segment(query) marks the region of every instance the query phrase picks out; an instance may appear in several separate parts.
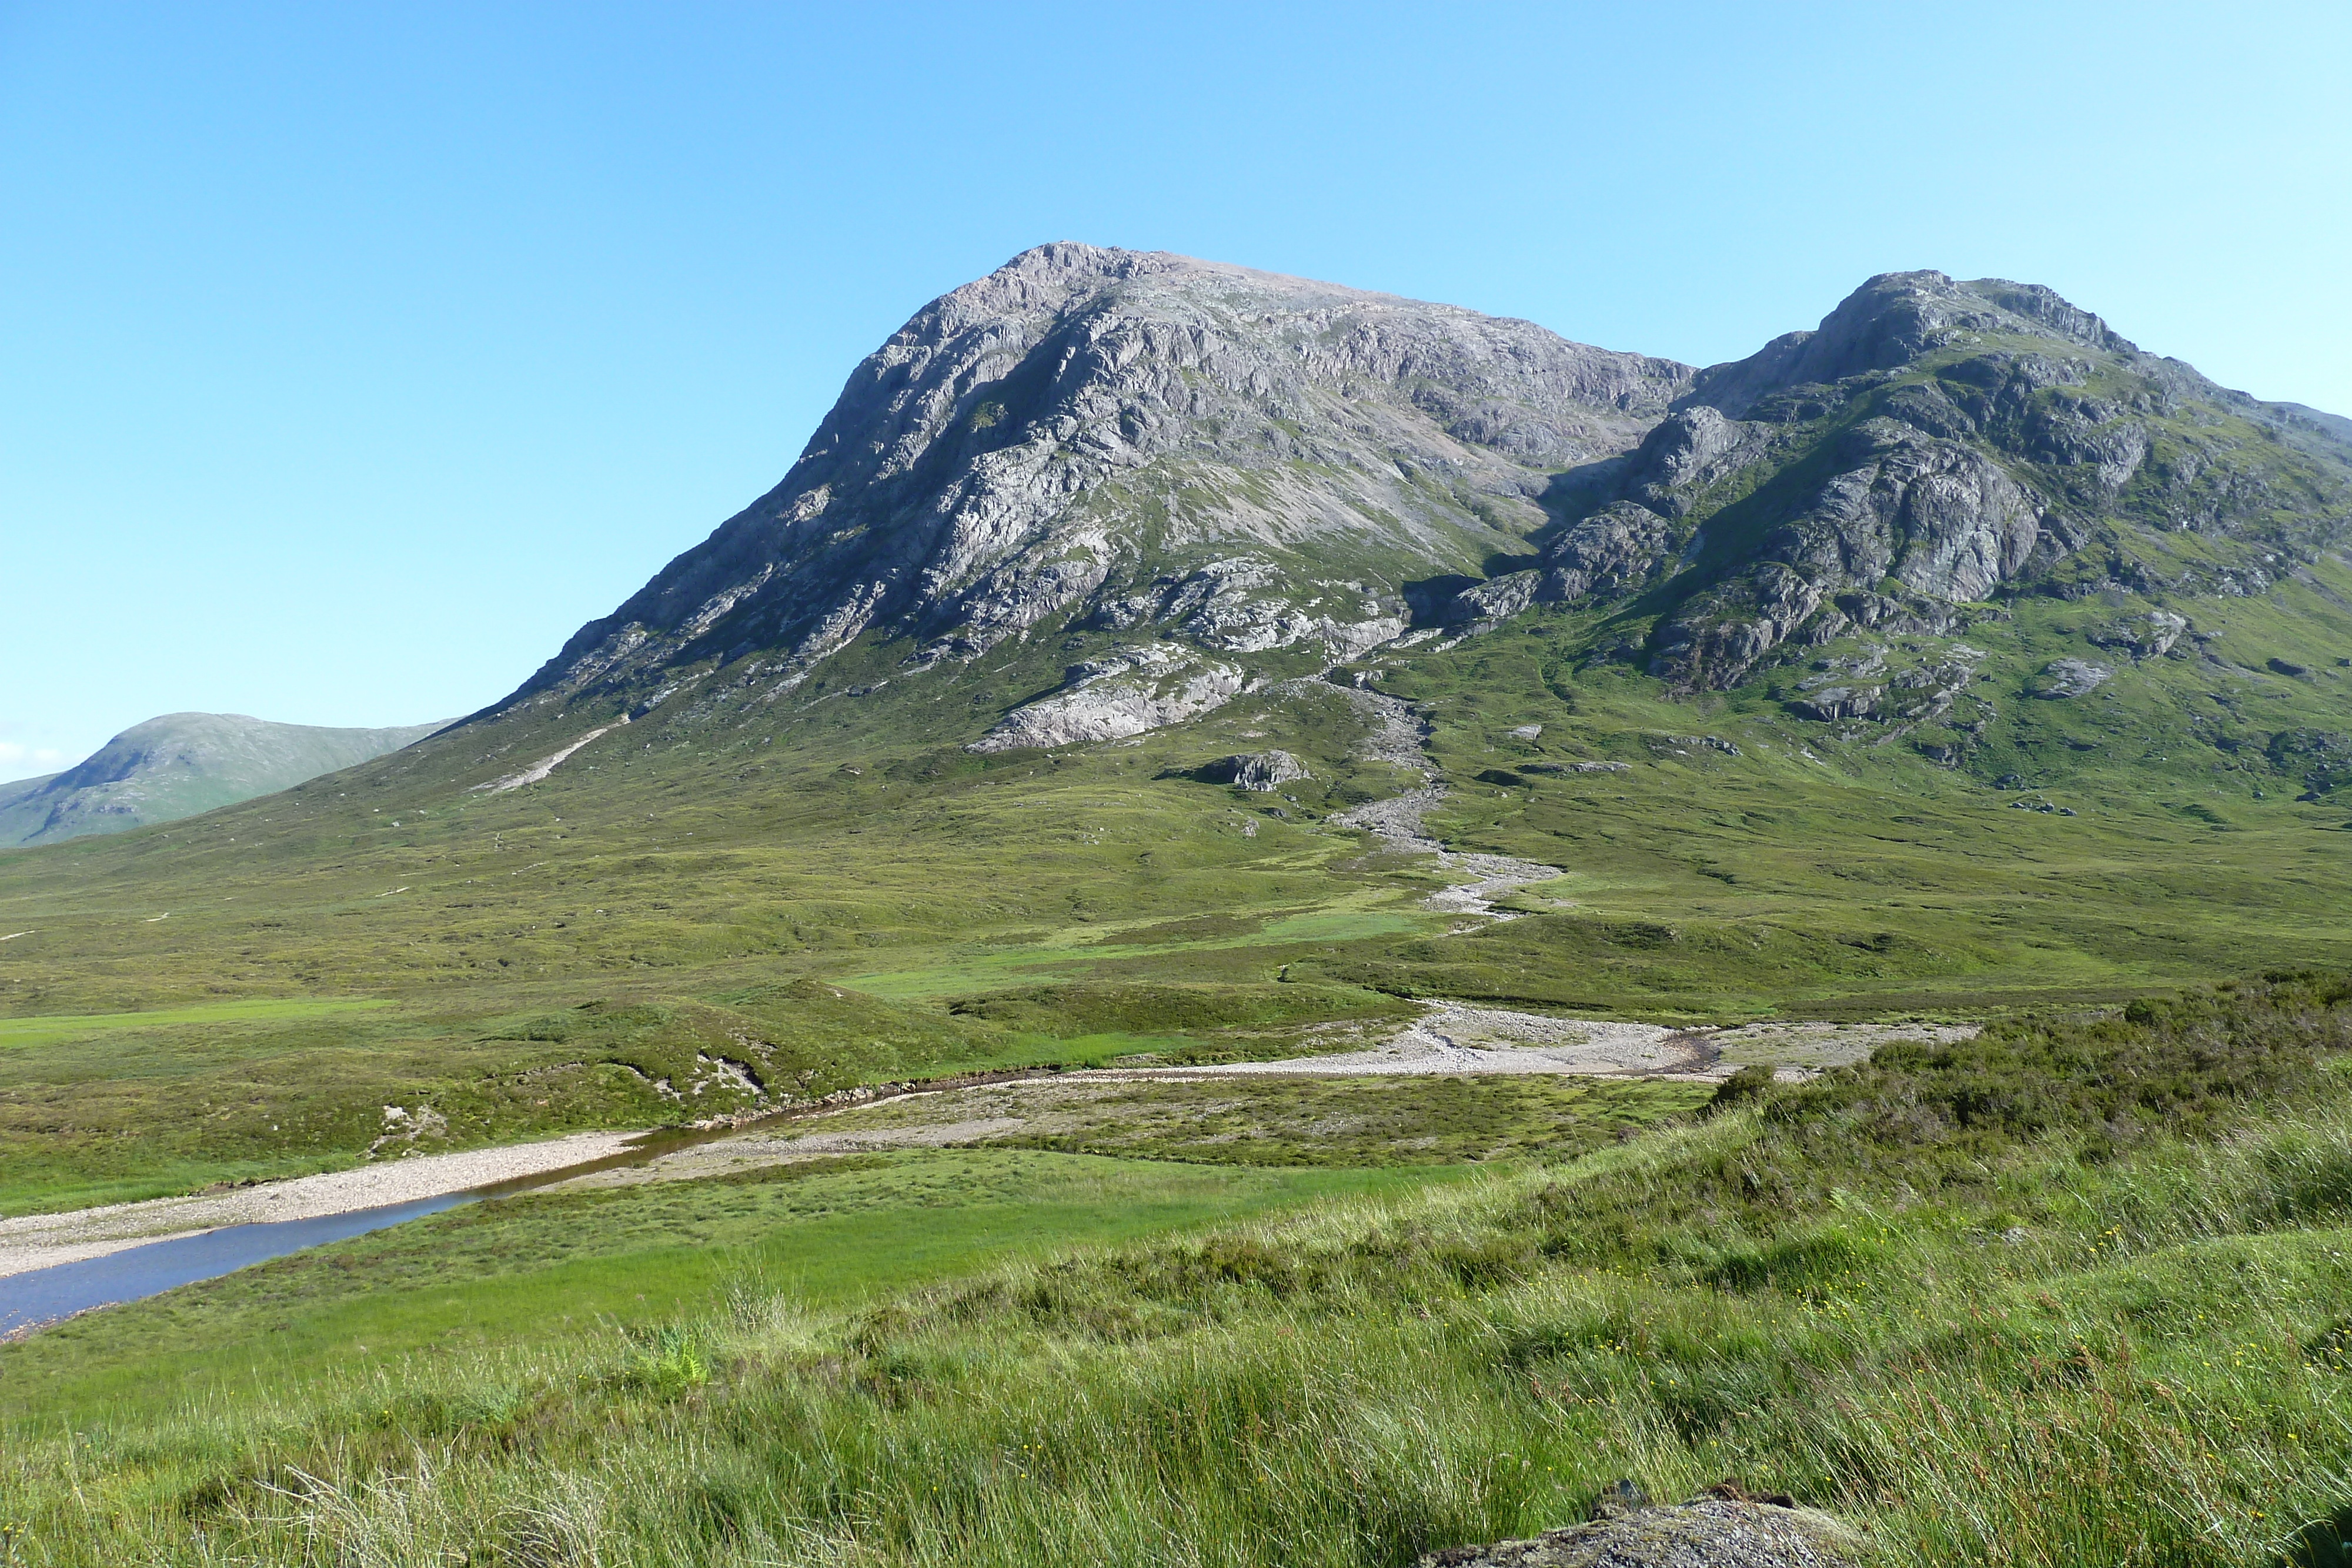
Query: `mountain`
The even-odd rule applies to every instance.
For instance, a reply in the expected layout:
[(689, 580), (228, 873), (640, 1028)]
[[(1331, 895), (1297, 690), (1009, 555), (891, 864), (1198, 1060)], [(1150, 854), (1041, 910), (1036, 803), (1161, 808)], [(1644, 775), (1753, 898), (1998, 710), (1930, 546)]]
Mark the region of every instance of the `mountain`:
[(379, 728), (341, 728), (278, 724), (244, 716), (183, 713), (155, 717), (125, 730), (77, 767), (61, 773), (0, 785), (0, 847), (47, 843), (169, 821), (288, 788), (317, 776), (352, 767), (420, 739), (440, 727), (428, 725)]
[[(2149, 356), (2047, 288), (1918, 271), (1871, 278), (1812, 331), (1787, 334), (1746, 360), (1708, 369), (1549, 547), (1526, 596), (1578, 604), (1648, 594), (1659, 614), (1641, 644), (1647, 668), (1684, 689), (1738, 685), (1787, 643), (1799, 658), (1856, 630), (1939, 637), (1983, 617), (1970, 609), (2026, 589), (2079, 599), (2103, 591), (2206, 598), (2259, 594), (2343, 541), (2352, 519), (2352, 447), (2343, 421), (2221, 389), (2179, 361)], [(2168, 621), (2127, 639), (2144, 651), (2167, 652), (2183, 629)]]
[[(1709, 370), (1573, 344), (1533, 325), (1177, 256), (1053, 244), (932, 303), (861, 365), (786, 480), (579, 634), (496, 713), (557, 703), (643, 714), (687, 691), (705, 712), (760, 713), (855, 648), (864, 690), (1055, 637), (1068, 659), (971, 741), (982, 749), (1100, 741), (1198, 716), (1261, 685), (1352, 660), (1423, 629), (1487, 629), (1542, 602), (1611, 610), (1613, 653), (1683, 691), (1721, 690), (1829, 653), (1884, 677), (1876, 697), (1793, 695), (1789, 712), (1820, 720), (1948, 711), (1968, 655), (1924, 646), (1896, 668), (1869, 651), (1890, 636), (1950, 638), (2018, 592), (2257, 596), (2341, 541), (2352, 515), (2352, 444), (2335, 417), (2221, 389), (2181, 362), (2147, 354), (2045, 287), (1919, 271), (1871, 278), (1820, 324)], [(2168, 653), (2195, 619), (2172, 611), (2110, 629), (2105, 646)]]
[[(330, 777), (141, 831), (0, 854), (0, 1216), (199, 1191), (265, 1213), (262, 1179), (369, 1165), (373, 1204), (454, 1149), (806, 1111), (732, 1145), (660, 1138), (653, 1166), (459, 1210), (0, 1344), (13, 1531), (69, 1561), (610, 1561), (853, 1558), (1396, 1563), (1622, 1507), (1629, 1531), (1660, 1522), (1627, 1479), (1740, 1474), (1696, 1507), (1753, 1522), (1797, 1498), (1854, 1515), (1889, 1560), (2332, 1561), (2343, 1504), (2341, 1194), (2352, 1035), (2352, 599), (2343, 444), (2326, 418), (2218, 388), (2042, 289), (1917, 272), (1873, 278), (1814, 329), (1706, 371), (1573, 345), (1529, 325), (1166, 256), (1052, 246), (931, 305), (862, 367), (791, 475), (488, 711)], [(1514, 1040), (1613, 1065), (1609, 1077), (1455, 1073)], [(1214, 1066), (1338, 1051), (1337, 1071), (1221, 1075)], [(1774, 1064), (1838, 1070), (1776, 1088)]]
[(863, 362), (784, 481), (667, 568), (612, 615), (587, 625), (507, 704), (624, 695), (642, 711), (719, 666), (739, 706), (773, 702), (856, 639), (902, 644), (890, 667), (904, 674), (970, 661), (1046, 628), (1105, 634), (1094, 658), (1072, 663), (1057, 701), (1004, 720), (992, 745), (1102, 739), (1207, 710), (1265, 674), (1303, 673), (1395, 639), (1408, 629), (1410, 584), (1527, 555), (1560, 476), (1618, 457), (1635, 445), (1693, 382), (1688, 366), (1574, 344), (1528, 323), (1187, 258), (1056, 243), (934, 301)]

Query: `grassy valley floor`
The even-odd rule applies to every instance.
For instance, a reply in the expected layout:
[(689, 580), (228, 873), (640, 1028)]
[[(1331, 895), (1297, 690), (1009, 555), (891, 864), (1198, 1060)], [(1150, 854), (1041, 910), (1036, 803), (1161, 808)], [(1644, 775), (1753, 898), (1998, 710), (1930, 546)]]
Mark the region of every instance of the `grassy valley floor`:
[[(2352, 981), (2284, 976), (2088, 1020), (2004, 1023), (1972, 1040), (1883, 1045), (1870, 1062), (1773, 1089), (1751, 1075), (1651, 1131), (1483, 1166), (1174, 1165), (1012, 1150), (871, 1155), (538, 1198), (452, 1216), (74, 1323), (0, 1351), (9, 1410), (0, 1503), (17, 1560), (40, 1563), (1031, 1563), (1048, 1561), (1401, 1565), (1421, 1551), (1564, 1523), (1618, 1475), (1675, 1496), (1729, 1474), (1854, 1520), (1887, 1561), (2050, 1564), (2326, 1562), (2351, 1496)], [(593, 1297), (609, 1315), (593, 1325), (550, 1321)], [(537, 1289), (550, 1265), (604, 1292)], [(677, 1248), (698, 1245), (729, 1264), (698, 1275)], [(1149, 1234), (1108, 1220), (1158, 1204)]]
[[(1381, 1049), (1432, 999), (1698, 1030), (1746, 1025), (1731, 1082), (1166, 1077), (942, 1094), (826, 1117), (837, 1143), (474, 1207), (68, 1323), (0, 1351), (0, 1563), (1162, 1563), (1401, 1566), (1421, 1551), (1565, 1523), (1621, 1474), (1668, 1497), (1730, 1474), (1854, 1519), (1895, 1562), (2272, 1564), (2350, 1506), (2352, 1134), (2342, 897), (2352, 852), (2335, 765), (2351, 676), (2321, 654), (2351, 579), (2332, 560), (2271, 602), (2200, 607), (2195, 657), (2137, 660), (2078, 699), (2032, 695), (2037, 670), (2126, 608), (2021, 597), (1970, 623), (1989, 675), (1966, 728), (1800, 722), (1769, 685), (1676, 698), (1609, 653), (1631, 623), (1542, 609), (1484, 635), (1392, 651), (1347, 673), (1412, 704), (1448, 793), (1425, 823), (1454, 848), (1559, 867), (1480, 921), (1430, 906), (1445, 869), (1330, 819), (1423, 783), (1331, 682), (1268, 686), (1186, 726), (1059, 753), (961, 750), (1007, 690), (1048, 690), (1066, 648), (1019, 652), (1034, 667), (872, 688), (898, 655), (861, 644), (784, 705), (737, 713), (697, 698), (610, 731), (538, 784), (482, 789), (615, 716), (538, 708), (278, 796), (120, 838), (0, 856), (0, 1213), (24, 1215), (594, 1129), (667, 1127), (993, 1068), (1210, 1066)], [(1801, 1019), (1926, 1025), (1801, 1086), (1761, 1071), (1807, 1051)], [(1208, 781), (1214, 758), (1278, 744), (1310, 775), (1259, 795)]]
[[(2352, 864), (2344, 812), (2233, 772), (2221, 795), (2206, 763), (2129, 765), (2051, 739), (2046, 789), (2000, 790), (1867, 738), (1839, 746), (1738, 695), (1700, 714), (1610, 666), (1558, 674), (1581, 635), (1574, 617), (1538, 617), (1444, 653), (1402, 657), (1382, 678), (1433, 716), (1428, 753), (1451, 782), (1429, 826), (1456, 846), (1561, 866), (1561, 877), (1510, 894), (1500, 924), (1431, 911), (1441, 868), (1325, 820), (1420, 779), (1360, 752), (1367, 721), (1328, 688), (1289, 690), (1130, 745), (980, 757), (825, 728), (837, 703), (802, 722), (793, 756), (732, 732), (683, 734), (500, 796), (468, 792), (453, 759), (405, 753), (310, 789), (110, 841), (0, 855), (0, 925), (29, 933), (0, 948), (1, 1212), (68, 1207), (342, 1166), (384, 1153), (677, 1123), (850, 1086), (996, 1067), (1280, 1055), (1311, 1048), (1307, 1030), (1401, 1019), (1403, 997), (1443, 997), (1667, 1023), (1725, 1024), (1772, 1018), (1987, 1017), (2040, 1005), (2102, 1003), (2281, 963), (2352, 964), (2338, 894)], [(1192, 777), (1205, 760), (1275, 737), (1301, 749), (1315, 777), (1253, 796)], [(2131, 694), (2149, 705), (2187, 676), (2166, 666)], [(434, 1118), (394, 1126), (385, 1106)]]

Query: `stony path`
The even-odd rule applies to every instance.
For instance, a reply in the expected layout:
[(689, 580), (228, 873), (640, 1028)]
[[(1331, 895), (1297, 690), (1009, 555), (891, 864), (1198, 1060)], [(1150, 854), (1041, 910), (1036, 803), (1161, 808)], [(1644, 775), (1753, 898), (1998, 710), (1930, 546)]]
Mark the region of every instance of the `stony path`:
[(1430, 907), (1445, 913), (1482, 916), (1498, 921), (1518, 918), (1515, 913), (1495, 909), (1492, 900), (1519, 887), (1564, 875), (1563, 869), (1506, 856), (1454, 852), (1424, 831), (1423, 817), (1449, 796), (1423, 749), (1431, 729), (1402, 700), (1357, 687), (1333, 687), (1376, 726), (1359, 750), (1359, 756), (1414, 769), (1426, 780), (1424, 787), (1328, 817), (1328, 823), (1370, 831), (1396, 851), (1436, 856), (1444, 870), (1467, 873), (1473, 881), (1438, 891), (1425, 901)]

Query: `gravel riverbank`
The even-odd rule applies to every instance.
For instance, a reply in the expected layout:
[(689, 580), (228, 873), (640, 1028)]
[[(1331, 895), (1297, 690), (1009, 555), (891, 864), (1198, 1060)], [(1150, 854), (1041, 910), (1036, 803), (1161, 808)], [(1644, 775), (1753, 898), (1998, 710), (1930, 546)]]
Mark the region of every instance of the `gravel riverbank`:
[(312, 1218), (443, 1196), (619, 1155), (634, 1132), (596, 1132), (529, 1144), (437, 1155), (415, 1155), (352, 1169), (222, 1191), (0, 1220), (0, 1277), (96, 1258), (147, 1243), (239, 1224)]

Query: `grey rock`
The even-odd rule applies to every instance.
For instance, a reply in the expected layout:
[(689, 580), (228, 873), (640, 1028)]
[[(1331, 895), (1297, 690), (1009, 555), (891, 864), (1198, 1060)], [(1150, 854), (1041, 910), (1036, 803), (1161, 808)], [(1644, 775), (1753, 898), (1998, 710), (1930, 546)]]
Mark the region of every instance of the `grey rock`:
[(2030, 685), (2031, 695), (2050, 699), (2070, 699), (2085, 695), (2111, 678), (2114, 672), (2110, 667), (2082, 660), (2067, 658), (2052, 661)]
[(1628, 461), (1624, 484), (1630, 497), (1654, 510), (1677, 517), (1687, 508), (1695, 494), (1733, 472), (1762, 448), (1765, 433), (1726, 417), (1719, 409), (1702, 403), (1674, 413), (1654, 428)]
[(1928, 434), (1950, 440), (1960, 440), (1979, 434), (1976, 421), (1941, 389), (1932, 383), (1912, 383), (1892, 389), (1879, 402), (1888, 416)]
[[(636, 716), (681, 692), (675, 713), (758, 712), (854, 641), (890, 650), (912, 676), (1047, 633), (1166, 645), (1169, 661), (1084, 674), (1003, 717), (980, 745), (1062, 744), (1192, 717), (1257, 682), (1351, 661), (1409, 634), (1407, 584), (1435, 585), (1548, 540), (1533, 563), (1412, 608), (1443, 626), (1481, 630), (1546, 601), (1581, 605), (1649, 594), (1656, 607), (1611, 651), (1685, 689), (1728, 686), (1771, 661), (1870, 629), (1943, 635), (2026, 583), (2084, 598), (2123, 578), (2139, 591), (2257, 595), (2344, 536), (2352, 512), (2352, 423), (2221, 389), (2181, 363), (2147, 355), (2045, 287), (1920, 271), (1874, 277), (1806, 331), (1708, 371), (1568, 342), (1531, 324), (1181, 256), (1060, 244), (1040, 246), (931, 303), (863, 362), (784, 481), (575, 637), (498, 710), (586, 697)], [(2188, 553), (2114, 549), (2104, 574), (2083, 559), (2086, 544), (2133, 528), (2196, 529), (2214, 543)]]
[(866, 633), (907, 641), (913, 669), (967, 660), (1051, 621), (1167, 632), (1199, 651), (1243, 658), (1304, 644), (1348, 659), (1402, 632), (1401, 584), (1457, 569), (1545, 522), (1534, 500), (1554, 471), (1611, 459), (1636, 445), (1695, 372), (1669, 361), (1574, 345), (1531, 324), (1180, 256), (1060, 244), (1041, 246), (932, 303), (864, 362), (784, 482), (671, 564), (612, 615), (586, 626), (511, 699), (658, 685), (665, 670), (766, 657), (746, 701), (790, 690), (835, 651)]
[(1768, 561), (1718, 587), (1700, 593), (1686, 602), (1654, 633), (1653, 670), (1684, 686), (1729, 686), (1746, 674), (1762, 656), (1786, 640), (1821, 608), (1830, 584), (1781, 562)]
[(1433, 618), (1442, 625), (1475, 624), (1490, 626), (1514, 617), (1534, 601), (1544, 577), (1536, 570), (1524, 570), (1492, 578), (1462, 590), (1451, 596)]
[(1701, 373), (1686, 401), (1709, 404), (1738, 419), (1770, 392), (1801, 385), (1825, 385), (1874, 371), (1893, 370), (1978, 335), (2006, 331), (2023, 332), (2112, 352), (2135, 351), (2095, 316), (2072, 306), (2046, 288), (1994, 279), (1959, 284), (1938, 271), (1883, 274), (1864, 283), (1812, 331), (1786, 334), (1746, 360), (1711, 368)]
[(2139, 659), (2165, 656), (2189, 632), (2190, 624), (2187, 618), (2167, 610), (2158, 609), (2089, 633), (2089, 641), (2099, 646), (2126, 650)]
[(977, 752), (1090, 743), (1134, 736), (1210, 711), (1246, 688), (1246, 676), (1234, 665), (1204, 660), (1165, 643), (1146, 647), (1120, 649), (1108, 657), (1072, 668), (1062, 689), (1014, 709), (967, 749)]
[(2150, 452), (2151, 437), (2146, 426), (2114, 405), (2090, 400), (2038, 406), (2024, 419), (2021, 443), (2026, 455), (2047, 465), (2088, 470), (2090, 484), (2101, 500), (2112, 500), (2137, 472)]
[[(1885, 645), (1870, 646), (1864, 656), (1824, 659), (1815, 665), (1820, 673), (1800, 683), (1801, 694), (1784, 705), (1797, 716), (1820, 721), (1864, 719), (1913, 727), (1942, 717), (1971, 682), (1983, 652), (1956, 642), (1937, 651), (1920, 653), (1918, 664), (1890, 670)], [(1937, 761), (1949, 758), (1930, 753)]]
[(1867, 1542), (1853, 1527), (1826, 1513), (1789, 1505), (1788, 1500), (1752, 1500), (1729, 1482), (1682, 1505), (1653, 1505), (1632, 1482), (1621, 1482), (1604, 1492), (1586, 1523), (1547, 1531), (1537, 1538), (1436, 1552), (1420, 1559), (1420, 1568), (1838, 1568), (1865, 1561)]
[(1512, 738), (1531, 742), (1539, 738), (1545, 729), (1542, 724), (1529, 724), (1511, 728), (1507, 733)]
[(1591, 1522), (1623, 1517), (1654, 1505), (1646, 1491), (1631, 1479), (1622, 1478), (1602, 1487), (1588, 1514), (1586, 1521)]
[(1213, 781), (1229, 783), (1246, 791), (1273, 792), (1284, 784), (1311, 778), (1310, 772), (1297, 758), (1283, 750), (1271, 749), (1264, 752), (1235, 755), (1220, 759), (1202, 769), (1202, 776)]
[[(1833, 591), (1892, 578), (1927, 604), (1952, 605), (1982, 599), (2000, 583), (2014, 579), (2044, 547), (2044, 500), (1975, 448), (1883, 418), (1864, 421), (1840, 439), (1837, 455), (1850, 465), (1821, 484), (1762, 544), (1759, 564), (1729, 583), (1686, 603), (1661, 632), (1654, 668), (1683, 685), (1727, 685), (1742, 678), (1758, 659), (1791, 635)], [(1877, 594), (1864, 598), (1899, 608)]]
[(1701, 750), (1710, 750), (1736, 758), (1743, 755), (1733, 742), (1713, 736), (1661, 736), (1645, 737), (1645, 744), (1655, 753), (1663, 755), (1691, 756)]
[(2301, 777), (2308, 799), (2315, 800), (2352, 781), (2352, 737), (2335, 732), (2296, 727), (2273, 735), (2264, 751), (2273, 767), (2283, 773)]
[(1559, 537), (1547, 550), (1540, 594), (1545, 600), (1574, 604), (1593, 597), (1611, 598), (1639, 590), (1659, 577), (1673, 559), (1676, 529), (1667, 518), (1633, 501), (1618, 501), (1577, 522)]
[[(1897, 617), (1941, 633), (1958, 622), (1949, 612), (2037, 578), (2046, 582), (2103, 530), (2149, 525), (2242, 540), (2235, 558), (2182, 565), (2176, 592), (2263, 593), (2277, 576), (2272, 530), (2284, 508), (2314, 544), (2341, 537), (2352, 505), (2352, 445), (2331, 424), (2214, 386), (2184, 365), (2148, 355), (2044, 287), (1917, 271), (1874, 277), (1809, 333), (1788, 334), (1746, 360), (1708, 369), (1621, 467), (1614, 490), (1584, 503), (1553, 548), (1566, 555), (1589, 549), (1579, 530), (1606, 540), (1627, 530), (1595, 523), (1613, 503), (1698, 527), (1675, 555), (1654, 532), (1639, 549), (1619, 543), (1614, 555), (1638, 560), (1644, 586), (1664, 580), (1669, 604), (1643, 650), (1651, 670), (1686, 689), (1736, 685), (1784, 643), (1821, 647), (1861, 625), (1892, 625)], [(2217, 428), (2225, 413), (2265, 423), (2281, 436), (2276, 445), (2187, 434), (2176, 420), (2160, 447), (2150, 420), (2173, 417)], [(1566, 561), (1546, 595), (1574, 601), (1591, 591)], [(2069, 595), (2097, 591), (2095, 577), (2053, 584)], [(1878, 601), (1868, 622), (1854, 614), (1854, 597)]]
[(1855, 686), (1832, 686), (1792, 700), (1787, 706), (1801, 716), (1823, 721), (1877, 716), (1884, 690), (1880, 685)]

